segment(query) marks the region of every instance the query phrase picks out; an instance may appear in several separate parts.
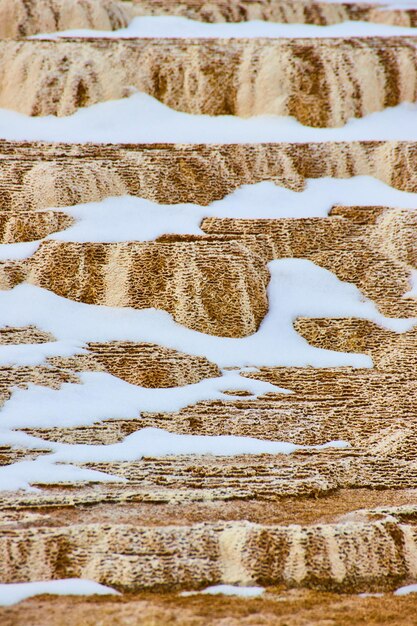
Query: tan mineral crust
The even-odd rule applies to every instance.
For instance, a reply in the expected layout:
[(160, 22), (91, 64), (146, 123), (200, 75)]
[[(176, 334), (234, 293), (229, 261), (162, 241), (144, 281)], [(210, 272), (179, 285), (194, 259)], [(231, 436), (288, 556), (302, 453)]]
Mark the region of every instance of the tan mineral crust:
[[(163, 428), (173, 433), (200, 435), (239, 435), (315, 446), (331, 440), (349, 440), (351, 448), (300, 450), (290, 455), (185, 456), (145, 457), (137, 461), (89, 463), (87, 467), (127, 478), (128, 482), (52, 484), (30, 491), (0, 491), (0, 584), (81, 577), (114, 587), (123, 595), (85, 598), (39, 596), (0, 610), (0, 626), (281, 626), (387, 624), (416, 625), (417, 596), (395, 597), (392, 590), (417, 581), (417, 327), (399, 335), (362, 319), (298, 318), (294, 328), (314, 347), (368, 354), (374, 362), (373, 369), (266, 367), (243, 375), (292, 390), (293, 394), (268, 393), (254, 399), (242, 392), (237, 399), (204, 401), (172, 413), (144, 413), (136, 419), (113, 419), (79, 427), (27, 428), (26, 432), (51, 442), (113, 444), (144, 427)], [(403, 5), (397, 10), (364, 3), (345, 4), (303, 0), (135, 0), (0, 0), (0, 106), (31, 115), (69, 115), (81, 107), (128, 95), (133, 86), (175, 109), (195, 114), (252, 116), (262, 114), (292, 115), (307, 126), (332, 127), (417, 97), (417, 38), (200, 40), (27, 40), (26, 35), (73, 28), (119, 29), (135, 15), (176, 15), (208, 22), (257, 20), (331, 24), (349, 19), (409, 26), (417, 24), (417, 10)], [(308, 259), (358, 287), (387, 317), (417, 317), (417, 296), (407, 296), (411, 271), (417, 267), (417, 211), (379, 206), (333, 206), (328, 217), (263, 220), (204, 218), (201, 235), (163, 235), (155, 240), (113, 243), (46, 241), (27, 259), (0, 262), (0, 288), (6, 290), (27, 282), (79, 303), (139, 309), (154, 307), (168, 312), (184, 327), (219, 337), (246, 337), (257, 331), (268, 310), (269, 261), (289, 257)], [(243, 185), (269, 181), (300, 192), (309, 178), (371, 175), (397, 189), (417, 192), (417, 144), (410, 142), (356, 142), (309, 144), (178, 145), (75, 145), (0, 140), (0, 244), (35, 241), (75, 223), (63, 207), (128, 194), (157, 202), (211, 204)], [(131, 384), (155, 389), (181, 386), (220, 376), (219, 367), (202, 356), (193, 356), (155, 343), (89, 342), (85, 353), (69, 357), (51, 357), (40, 366), (0, 366), (0, 403), (33, 383), (58, 390), (65, 383), (81, 384), (81, 372), (106, 372)], [(16, 325), (0, 328), (0, 346), (54, 342), (55, 336), (37, 327)], [(218, 584), (257, 585), (267, 588), (259, 599), (180, 594)], [(4, 466), (49, 452), (0, 446), (0, 465)]]
[(317, 0), (179, 0), (175, 2), (168, 0), (133, 0), (131, 9), (135, 15), (174, 15), (210, 23), (223, 22), (237, 22), (253, 20), (262, 20), (285, 23), (299, 23), (323, 25), (335, 24), (348, 20), (359, 20), (380, 23), (407, 26), (415, 25), (417, 17), (416, 8), (409, 3), (396, 3), (385, 0), (372, 4), (365, 1), (352, 2), (352, 0), (342, 2), (327, 0), (323, 1)]
[(38, 33), (51, 32), (70, 29), (87, 28), (105, 30), (115, 30), (127, 26), (131, 14), (129, 3), (120, 2), (114, 0), (0, 0), (0, 37), (5, 38), (25, 37)]
[(81, 107), (129, 95), (136, 89), (154, 97), (173, 109), (193, 114), (253, 116), (258, 115), (292, 115), (303, 124), (316, 127), (339, 127), (353, 117), (360, 117), (417, 98), (417, 39), (413, 37), (321, 39), (175, 39), (49, 40), (0, 40), (0, 106), (31, 115), (69, 115)]

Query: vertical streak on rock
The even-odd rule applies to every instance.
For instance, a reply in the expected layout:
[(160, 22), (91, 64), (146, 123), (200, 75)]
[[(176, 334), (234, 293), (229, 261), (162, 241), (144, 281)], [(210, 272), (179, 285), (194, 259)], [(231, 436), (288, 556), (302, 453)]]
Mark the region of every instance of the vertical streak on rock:
[(283, 571), (283, 579), (293, 581), (296, 583), (300, 583), (307, 575), (307, 566), (305, 557), (306, 555), (304, 542), (305, 536), (305, 530), (300, 526), (293, 525), (288, 527), (288, 535), (289, 551)]
[(406, 564), (410, 577), (417, 578), (417, 547), (415, 533), (413, 527), (404, 524), (400, 524), (399, 527), (402, 531), (404, 539), (404, 556)]
[(249, 530), (248, 523), (242, 522), (227, 526), (221, 533), (219, 539), (220, 559), (220, 566), (222, 574), (222, 583), (229, 584), (250, 584), (253, 580), (251, 574), (247, 570), (243, 562), (243, 552), (246, 542)]
[(321, 530), (322, 535), (325, 540), (327, 549), (327, 555), (329, 560), (331, 575), (338, 583), (341, 583), (344, 579), (346, 575), (346, 567), (340, 554), (339, 545), (335, 533), (335, 528), (329, 525), (330, 526), (323, 526)]

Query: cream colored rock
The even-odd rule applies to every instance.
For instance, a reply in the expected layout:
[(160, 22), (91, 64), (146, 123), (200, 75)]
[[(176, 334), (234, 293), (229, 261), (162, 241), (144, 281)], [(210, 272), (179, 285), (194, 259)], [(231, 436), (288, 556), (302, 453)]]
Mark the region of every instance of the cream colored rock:
[(416, 536), (412, 527), (384, 519), (373, 522), (348, 522), (330, 525), (296, 526), (265, 526), (248, 522), (226, 522), (198, 524), (187, 526), (148, 527), (139, 525), (113, 523), (111, 527), (101, 524), (75, 524), (58, 527), (38, 526), (34, 535), (32, 528), (13, 529), (16, 524), (9, 525), (9, 531), (0, 537), (0, 545), (3, 556), (0, 566), (1, 579), (9, 582), (23, 578), (31, 580), (73, 577), (87, 578), (128, 591), (157, 587), (164, 589), (198, 587), (203, 580), (210, 584), (230, 583), (243, 585), (252, 584), (271, 585), (285, 583), (289, 586), (313, 586), (327, 590), (362, 591), (376, 584), (385, 589), (392, 588), (409, 579), (411, 572), (404, 558), (403, 545), (406, 537), (408, 550), (416, 550)]
[[(347, 178), (357, 175), (371, 175), (399, 190), (417, 192), (417, 148), (413, 142), (352, 142), (296, 144), (281, 143), (277, 144), (217, 145), (198, 146), (192, 145), (148, 145), (134, 146), (50, 144), (46, 143), (0, 141), (0, 207), (5, 211), (61, 207), (82, 202), (98, 201), (107, 196), (117, 196), (127, 193), (164, 204), (193, 202), (202, 205), (207, 205), (233, 192), (241, 185), (269, 181), (300, 192), (304, 187), (306, 178), (327, 177)], [(353, 219), (352, 210), (349, 219)]]
[(87, 28), (105, 30), (114, 30), (124, 27), (128, 24), (130, 15), (129, 6), (116, 0), (28, 0), (0, 0), (0, 38), (13, 38), (68, 29)]
[[(417, 540), (415, 522), (417, 508), (417, 330), (397, 334), (360, 319), (294, 319), (294, 329), (314, 347), (367, 354), (374, 362), (374, 369), (265, 367), (241, 374), (293, 391), (256, 397), (242, 391), (237, 397), (201, 402), (174, 412), (144, 412), (67, 428), (57, 412), (55, 428), (27, 427), (24, 432), (44, 439), (43, 451), (3, 445), (0, 449), (0, 467), (46, 455), (53, 443), (111, 445), (148, 426), (184, 435), (238, 435), (315, 446), (331, 440), (347, 440), (351, 448), (302, 449), (290, 455), (182, 456), (79, 464), (127, 480), (122, 482), (37, 485), (37, 491), (0, 492), (0, 583), (73, 577), (90, 578), (130, 594), (104, 599), (34, 599), (0, 612), (1, 625), (86, 626), (145, 623), (188, 626), (299, 625), (325, 621), (341, 625), (392, 622), (392, 615), (402, 626), (415, 624), (415, 600), (393, 597), (389, 592), (417, 577)], [(381, 10), (375, 5), (278, 0), (272, 2), (240, 0), (137, 0), (134, 5), (106, 0), (0, 0), (0, 37), (17, 39), (0, 41), (0, 105), (32, 115), (68, 115), (85, 106), (129, 95), (132, 85), (178, 110), (216, 115), (291, 114), (310, 126), (331, 126), (417, 97), (417, 52), (414, 38), (392, 39), (184, 41), (45, 41), (20, 39), (35, 32), (82, 27), (113, 29), (126, 25), (130, 15), (180, 15), (209, 22), (259, 19), (325, 24), (357, 19), (406, 25), (417, 24), (416, 9)], [(357, 286), (388, 317), (417, 317), (417, 298), (403, 296), (409, 290), (411, 271), (417, 267), (416, 211), (378, 207), (333, 206), (327, 218), (259, 220), (204, 218), (199, 236), (166, 233), (153, 242), (75, 243), (47, 239), (30, 258), (0, 263), (0, 287), (7, 290), (25, 281), (87, 305), (166, 309), (180, 324), (205, 333), (238, 338), (256, 332), (268, 309), (268, 261), (288, 257), (307, 258)], [(207, 205), (246, 184), (271, 181), (300, 192), (308, 178), (371, 175), (398, 189), (417, 192), (417, 146), (406, 142), (238, 145), (75, 145), (0, 141), (0, 244), (35, 241), (73, 224), (63, 207), (128, 194), (167, 204), (189, 202)], [(0, 405), (32, 384), (56, 391), (69, 382), (79, 392), (85, 372), (104, 372), (134, 385), (157, 389), (193, 384), (222, 374), (209, 360), (153, 344), (119, 341), (85, 342), (83, 354), (47, 358), (40, 366), (0, 366)], [(264, 597), (250, 600), (174, 595), (219, 583), (268, 586)], [(0, 349), (56, 341), (39, 325), (0, 328)], [(385, 592), (384, 598), (358, 598), (358, 592)]]
[(261, 0), (183, 0), (173, 3), (169, 0), (133, 0), (133, 12), (137, 15), (176, 15), (206, 22), (236, 22), (254, 20), (264, 20), (273, 22), (294, 23), (304, 23), (321, 25), (337, 23), (348, 20), (361, 20), (373, 22), (408, 26), (416, 24), (416, 10), (403, 4), (396, 8), (380, 10), (381, 6), (389, 3), (382, 0), (380, 6), (373, 6), (367, 2), (341, 3), (320, 2), (320, 0), (275, 0), (268, 2)]
[(229, 114), (245, 117), (257, 115), (291, 115), (306, 125), (317, 127), (340, 127), (353, 117), (361, 117), (404, 102), (414, 102), (417, 97), (417, 51), (413, 38), (397, 38), (296, 39), (212, 40), (157, 40), (149, 39), (96, 41), (0, 41), (0, 106), (31, 115), (69, 115), (80, 107), (124, 97), (134, 88), (153, 96), (170, 107), (187, 113), (216, 115)]

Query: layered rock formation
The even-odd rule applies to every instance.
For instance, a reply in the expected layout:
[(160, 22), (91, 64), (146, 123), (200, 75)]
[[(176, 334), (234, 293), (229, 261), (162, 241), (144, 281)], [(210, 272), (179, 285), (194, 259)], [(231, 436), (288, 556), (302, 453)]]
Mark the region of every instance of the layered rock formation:
[(228, 195), (242, 185), (270, 181), (296, 191), (302, 191), (305, 186), (305, 179), (325, 177), (346, 178), (365, 175), (372, 176), (402, 191), (417, 192), (417, 176), (414, 165), (417, 158), (417, 148), (413, 142), (355, 142), (295, 144), (195, 145), (79, 145), (12, 142), (2, 141), (0, 145), (2, 167), (0, 171), (0, 205), (5, 212), (70, 206), (84, 202), (96, 202), (110, 196), (135, 195), (163, 204), (194, 203), (205, 206)]
[(80, 107), (127, 96), (135, 89), (146, 93), (177, 110), (195, 114), (252, 116), (257, 115), (291, 115), (303, 124), (318, 127), (343, 126), (351, 117), (360, 117), (405, 102), (415, 102), (417, 86), (416, 57), (417, 53), (414, 37), (385, 40), (379, 38), (312, 39), (203, 40), (123, 40), (51, 41), (36, 40), (22, 42), (0, 41), (0, 106), (31, 115), (69, 115)]
[(107, 29), (114, 30), (124, 27), (129, 23), (130, 14), (129, 7), (116, 0), (32, 0), (28, 2), (24, 0), (14, 0), (10, 2), (6, 0), (0, 0), (0, 38), (24, 37), (40, 33), (77, 28)]
[[(327, 217), (281, 217), (260, 220), (255, 202), (250, 218), (205, 216), (199, 234), (166, 232), (147, 242), (135, 237), (103, 241), (91, 230), (91, 241), (61, 240), (57, 236), (77, 223), (68, 206), (129, 195), (164, 204), (194, 203), (205, 207), (243, 186), (267, 181), (301, 192), (310, 179), (372, 176), (398, 190), (417, 193), (417, 148), (413, 142), (358, 142), (306, 144), (184, 145), (81, 145), (0, 141), (0, 325), (0, 583), (85, 577), (121, 590), (122, 596), (103, 599), (33, 599), (15, 607), (0, 609), (0, 621), (7, 626), (117, 624), (256, 625), (384, 623), (414, 624), (416, 599), (392, 596), (393, 589), (417, 581), (417, 408), (417, 296), (412, 278), (417, 267), (417, 209), (380, 205), (358, 206), (345, 197), (331, 207)], [(305, 124), (327, 128), (402, 102), (415, 101), (417, 79), (416, 38), (315, 40), (196, 40), (0, 41), (0, 105), (32, 115), (67, 115), (84, 106), (126, 96), (134, 86), (174, 108), (196, 114), (251, 116), (257, 114), (292, 115)], [(386, 325), (352, 315), (295, 315), (290, 321), (303, 346), (371, 358), (373, 366), (299, 366), (221, 367), (221, 359), (188, 352), (169, 333), (195, 332), (196, 341), (222, 338), (223, 345), (256, 335), (267, 318), (272, 296), (268, 263), (285, 259), (307, 260), (360, 290), (388, 320)], [(348, 19), (414, 25), (416, 9), (383, 9), (375, 5), (277, 1), (273, 2), (152, 2), (118, 3), (107, 0), (49, 0), (0, 4), (1, 38), (72, 27), (120, 28), (130, 15), (180, 15), (204, 21), (268, 20), (328, 24)], [(204, 452), (205, 437), (220, 437), (220, 447), (230, 436), (299, 445), (290, 453)], [(125, 457), (119, 448), (146, 429), (199, 442), (198, 450), (142, 447), (138, 438)], [(267, 594), (254, 600), (179, 595), (220, 584), (264, 586)], [(133, 316), (145, 311), (173, 317), (153, 341), (128, 338)], [(108, 385), (120, 385), (122, 414), (105, 407)], [(38, 293), (52, 297), (47, 317), (39, 304)], [(187, 392), (205, 386), (211, 392), (188, 401)], [(409, 320), (408, 328), (389, 327), (393, 317)], [(118, 320), (117, 337), (104, 330), (110, 319)], [(102, 316), (91, 323), (79, 313), (95, 310)], [(123, 402), (139, 393), (155, 402)], [(92, 375), (102, 386), (88, 395)], [(383, 593), (385, 597), (358, 597), (362, 593)], [(60, 475), (69, 465), (74, 471), (70, 478)], [(47, 477), (38, 478), (38, 467), (46, 467)]]
[(285, 23), (301, 23), (323, 25), (335, 24), (348, 20), (407, 26), (416, 26), (417, 12), (415, 7), (404, 4), (397, 7), (382, 0), (380, 5), (375, 6), (365, 3), (346, 4), (305, 0), (299, 0), (295, 3), (290, 0), (276, 0), (270, 3), (247, 0), (221, 0), (209, 1), (183, 0), (174, 4), (168, 0), (30, 0), (30, 4), (22, 0), (16, 0), (12, 3), (3, 0), (0, 4), (0, 37), (5, 38), (23, 37), (41, 33), (84, 28), (103, 30), (115, 30), (125, 27), (133, 16), (152, 16), (175, 15), (205, 22), (237, 22), (253, 20), (262, 20)]
[[(20, 559), (17, 568), (15, 563), (3, 560), (1, 570), (2, 579), (18, 580), (29, 573), (38, 579), (86, 577), (102, 580), (128, 590), (138, 583), (143, 587), (174, 589), (192, 584), (196, 580), (204, 580), (208, 583), (272, 584), (287, 583), (325, 589), (368, 590), (383, 583), (397, 584), (415, 574), (414, 552), (415, 548), (415, 532), (413, 526), (406, 523), (407, 516), (415, 517), (415, 509), (395, 509), (365, 512), (360, 522), (303, 526), (265, 526), (246, 521), (194, 524), (190, 526), (160, 526), (142, 527), (127, 523), (109, 525), (97, 523), (87, 525), (73, 523), (55, 527), (52, 517), (46, 527), (38, 527), (35, 538), (32, 530), (19, 530), (18, 544), (13, 536), (14, 523), (10, 521), (2, 534), (1, 545), (5, 554), (24, 549), (24, 558)], [(40, 549), (46, 556), (40, 562), (35, 556)], [(397, 512), (402, 524), (394, 519)], [(113, 551), (108, 553), (109, 540)]]
[(412, 26), (416, 25), (416, 7), (402, 3), (396, 6), (392, 2), (381, 0), (376, 6), (365, 2), (343, 3), (315, 0), (276, 0), (269, 2), (246, 0), (181, 0), (174, 5), (168, 0), (133, 0), (133, 10), (135, 15), (176, 15), (206, 22), (236, 22), (254, 20), (263, 20), (284, 23), (301, 23), (323, 25), (333, 24), (349, 20), (357, 20), (397, 25)]

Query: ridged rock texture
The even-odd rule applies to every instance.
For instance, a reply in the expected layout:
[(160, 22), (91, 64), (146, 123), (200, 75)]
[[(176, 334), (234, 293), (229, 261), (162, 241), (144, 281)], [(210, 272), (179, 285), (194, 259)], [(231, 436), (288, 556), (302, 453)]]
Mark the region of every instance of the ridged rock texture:
[[(301, 316), (293, 320), (294, 329), (313, 347), (369, 355), (373, 368), (265, 367), (241, 372), (243, 379), (270, 383), (293, 393), (271, 391), (258, 396), (230, 387), (225, 398), (201, 401), (170, 412), (158, 410), (68, 427), (57, 414), (54, 428), (35, 424), (19, 430), (43, 440), (43, 448), (0, 444), (0, 471), (13, 463), (44, 458), (56, 444), (116, 445), (143, 428), (159, 428), (180, 435), (231, 435), (317, 446), (332, 440), (348, 440), (350, 448), (302, 448), (291, 454), (181, 455), (152, 456), (151, 452), (138, 460), (78, 462), (77, 467), (112, 474), (110, 482), (35, 483), (35, 490), (0, 491), (0, 583), (72, 578), (89, 578), (123, 592), (121, 596), (102, 598), (33, 598), (13, 607), (0, 607), (1, 626), (179, 625), (192, 626), (415, 624), (416, 594), (401, 598), (391, 594), (399, 586), (417, 582), (417, 326), (399, 334), (364, 319)], [(71, 242), (52, 238), (76, 223), (64, 208), (128, 194), (163, 204), (195, 203), (204, 207), (244, 186), (267, 181), (301, 192), (310, 178), (372, 176), (398, 190), (417, 193), (417, 145), (412, 142), (354, 141), (341, 143), (209, 145), (103, 145), (0, 141), (0, 244), (42, 243), (25, 258), (0, 258), (0, 296), (19, 286), (40, 287), (81, 306), (113, 307), (118, 311), (159, 308), (188, 330), (224, 338), (247, 338), (259, 329), (268, 311), (269, 261), (290, 258), (309, 260), (355, 286), (389, 318), (417, 318), (417, 296), (410, 292), (410, 278), (417, 267), (417, 210), (372, 205), (334, 204), (326, 217), (259, 219), (249, 219), (205, 217), (199, 235), (166, 233), (151, 241)], [(176, 109), (196, 114), (251, 116), (261, 114), (293, 115), (304, 124), (326, 128), (417, 98), (416, 37), (279, 40), (24, 40), (26, 35), (70, 28), (116, 29), (125, 26), (132, 15), (179, 15), (208, 22), (258, 20), (331, 24), (350, 19), (405, 25), (417, 24), (416, 8), (381, 9), (375, 5), (281, 0), (261, 1), (138, 0), (132, 3), (107, 0), (0, 0), (0, 106), (31, 115), (69, 115), (84, 106), (126, 96), (134, 86)], [(83, 389), (84, 375), (96, 373), (161, 393), (225, 376), (215, 361), (152, 341), (90, 339), (75, 354), (48, 356), (39, 364), (0, 364), (0, 414), (14, 395), (37, 386), (42, 390)], [(0, 358), (10, 347), (47, 349), (59, 338), (40, 324), (22, 322), (0, 326)], [(219, 584), (266, 586), (263, 597), (249, 599), (180, 594)]]
[[(238, 22), (252, 20), (263, 20), (285, 23), (301, 23), (323, 25), (335, 24), (348, 20), (363, 20), (371, 22), (407, 26), (415, 26), (417, 21), (417, 10), (411, 6), (385, 7), (382, 12), (379, 5), (373, 6), (366, 3), (344, 4), (321, 2), (313, 0), (276, 0), (270, 2), (247, 0), (181, 0), (174, 3), (169, 0), (14, 0), (0, 0), (0, 38), (19, 38), (41, 33), (84, 28), (104, 30), (115, 30), (125, 27), (133, 16), (142, 16), (175, 15), (205, 22)], [(381, 7), (385, 3), (381, 0)]]
[(382, 0), (376, 6), (365, 2), (350, 3), (324, 2), (313, 0), (274, 0), (270, 1), (256, 0), (183, 0), (173, 3), (169, 0), (133, 0), (133, 10), (135, 15), (175, 15), (209, 23), (238, 22), (253, 20), (263, 20), (284, 23), (299, 23), (323, 25), (328, 25), (342, 22), (348, 20), (357, 20), (407, 26), (412, 26), (416, 24), (417, 14), (416, 7), (399, 2), (396, 8), (395, 3)]
[(370, 37), (363, 39), (308, 39), (200, 40), (196, 39), (166, 40), (143, 39), (96, 41), (61, 40), (0, 41), (0, 106), (31, 115), (70, 115), (80, 107), (127, 96), (135, 88), (152, 96), (176, 110), (195, 114), (252, 116), (257, 115), (291, 115), (303, 124), (316, 127), (340, 127), (353, 117), (360, 117), (401, 103), (414, 101), (417, 96), (417, 48), (414, 38), (391, 38), (387, 47), (386, 40)]
[(95, 202), (110, 196), (135, 195), (163, 204), (194, 203), (205, 206), (228, 195), (243, 185), (269, 181), (296, 191), (303, 191), (305, 179), (326, 177), (345, 178), (368, 175), (402, 191), (417, 192), (417, 173), (414, 165), (417, 159), (417, 145), (410, 142), (351, 142), (306, 144), (186, 145), (76, 145), (12, 142), (0, 141), (1, 168), (0, 173), (0, 207), (6, 212), (69, 206), (85, 202)]
[(41, 33), (78, 28), (85, 28), (105, 30), (114, 30), (125, 27), (129, 21), (130, 13), (129, 6), (115, 0), (12, 0), (0, 0), (0, 38), (7, 38), (23, 37)]

